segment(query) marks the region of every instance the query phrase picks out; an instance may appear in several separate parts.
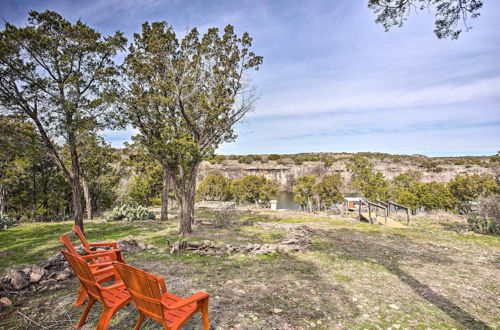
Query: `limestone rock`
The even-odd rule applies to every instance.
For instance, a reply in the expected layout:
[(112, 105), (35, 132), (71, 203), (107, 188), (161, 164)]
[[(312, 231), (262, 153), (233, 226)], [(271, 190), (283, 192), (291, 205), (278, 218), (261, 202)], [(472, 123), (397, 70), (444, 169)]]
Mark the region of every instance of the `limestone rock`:
[(6, 277), (8, 280), (11, 287), (15, 290), (20, 290), (24, 288), (29, 285), (29, 281), (27, 275), (21, 271), (17, 269), (9, 269), (7, 272)]
[(29, 279), (30, 283), (37, 283), (46, 275), (47, 271), (43, 268), (38, 265), (33, 265), (31, 268), (31, 273), (30, 271)]

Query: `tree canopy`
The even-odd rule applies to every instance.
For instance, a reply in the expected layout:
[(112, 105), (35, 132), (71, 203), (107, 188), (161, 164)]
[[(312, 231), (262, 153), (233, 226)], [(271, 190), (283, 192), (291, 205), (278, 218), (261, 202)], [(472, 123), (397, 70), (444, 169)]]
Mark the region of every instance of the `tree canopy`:
[(454, 39), (458, 39), (463, 29), (468, 31), (472, 28), (469, 24), (467, 20), (476, 19), (480, 14), (479, 10), (483, 7), (483, 0), (369, 0), (368, 7), (374, 11), (377, 16), (376, 23), (382, 24), (387, 32), (392, 26), (402, 27), (412, 12), (416, 13), (424, 11), (435, 11), (435, 24), (434, 33), (440, 39), (447, 38)]
[[(8, 23), (0, 34), (0, 102), (2, 112), (18, 114), (30, 119), (35, 126), (50, 156), (71, 185), (75, 223), (83, 228), (80, 194), (80, 166), (77, 148), (83, 134), (115, 125), (114, 108), (109, 106), (116, 99), (118, 83), (118, 69), (112, 58), (123, 49), (126, 41), (121, 32), (116, 32), (113, 36), (105, 37), (82, 22), (71, 23), (57, 13), (50, 11), (40, 12), (30, 11), (27, 26), (20, 28)], [(61, 140), (68, 147), (72, 165), (65, 164), (60, 151)]]
[(245, 72), (252, 69), (257, 70), (262, 63), (262, 58), (250, 50), (252, 39), (247, 32), (240, 37), (236, 35), (233, 26), (227, 25), (221, 35), (218, 28), (210, 28), (202, 37), (195, 27), (179, 40), (174, 31), (166, 22), (145, 23), (142, 27), (142, 34), (134, 34), (134, 41), (129, 50), (130, 54), (126, 58), (124, 66), (128, 81), (128, 88), (124, 101), (127, 108), (128, 120), (141, 132), (136, 138), (160, 161), (164, 169), (164, 177), (168, 176), (172, 182), (176, 198), (180, 208), (181, 233), (186, 234), (192, 232), (191, 225), (194, 220), (194, 197), (198, 165), (206, 156), (212, 154), (221, 143), (233, 141), (236, 137), (233, 125), (254, 107), (255, 97), (245, 80)]

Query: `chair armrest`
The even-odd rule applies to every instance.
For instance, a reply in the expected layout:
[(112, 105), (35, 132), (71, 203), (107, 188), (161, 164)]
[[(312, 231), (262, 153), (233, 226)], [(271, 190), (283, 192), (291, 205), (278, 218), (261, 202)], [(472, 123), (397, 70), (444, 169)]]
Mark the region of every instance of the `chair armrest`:
[(117, 249), (108, 249), (106, 250), (90, 250), (86, 251), (87, 253), (92, 254), (102, 253), (106, 252), (107, 253), (111, 252), (116, 253), (121, 253), (121, 250)]
[(125, 287), (125, 284), (121, 281), (107, 287), (101, 286), (99, 283), (98, 285), (100, 289), (104, 291), (108, 291), (119, 288), (124, 287)]
[(80, 255), (81, 258), (85, 260), (91, 259), (95, 259), (101, 257), (110, 257), (112, 261), (116, 261), (116, 253), (113, 251), (99, 251), (99, 253), (94, 253), (86, 255)]
[(106, 246), (110, 246), (114, 249), (118, 249), (117, 244), (116, 242), (100, 242), (96, 243), (89, 243), (90, 248), (91, 247)]
[(175, 304), (171, 305), (167, 305), (165, 302), (161, 301), (162, 305), (167, 309), (178, 309), (183, 307), (189, 304), (208, 298), (209, 296), (207, 293), (203, 292), (199, 292), (187, 298), (181, 300)]
[(112, 266), (112, 262), (102, 262), (104, 263), (92, 264), (87, 265), (92, 269), (92, 268), (107, 267)]

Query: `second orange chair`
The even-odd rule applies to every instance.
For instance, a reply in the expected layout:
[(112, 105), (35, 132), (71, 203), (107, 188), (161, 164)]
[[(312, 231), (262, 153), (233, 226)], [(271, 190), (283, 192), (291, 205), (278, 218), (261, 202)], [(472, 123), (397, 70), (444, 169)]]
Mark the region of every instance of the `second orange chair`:
[(203, 292), (199, 292), (188, 298), (183, 299), (167, 292), (165, 282), (163, 278), (152, 275), (142, 270), (123, 263), (113, 262), (115, 268), (132, 298), (139, 312), (139, 317), (135, 329), (139, 329), (145, 317), (148, 317), (161, 323), (165, 329), (180, 329), (196, 312), (201, 312), (203, 320), (204, 329), (209, 330), (208, 307), (209, 294)]

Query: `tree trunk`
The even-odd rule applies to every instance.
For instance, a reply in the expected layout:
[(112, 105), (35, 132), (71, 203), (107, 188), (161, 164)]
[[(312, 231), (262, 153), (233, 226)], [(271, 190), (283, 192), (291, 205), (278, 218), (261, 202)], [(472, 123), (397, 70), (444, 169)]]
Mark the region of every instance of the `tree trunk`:
[(195, 198), (196, 176), (197, 170), (199, 164), (195, 164), (189, 171), (189, 173), (186, 177), (182, 176), (176, 180), (174, 180), (176, 193), (179, 206), (180, 230), (180, 235), (187, 235), (193, 232), (192, 227), (193, 222), (194, 224), (194, 204)]
[(85, 202), (85, 204), (87, 219), (93, 219), (93, 215), (92, 200), (87, 181), (84, 175), (82, 175), (81, 180), (83, 191)]
[(6, 190), (4, 187), (4, 185), (0, 184), (0, 215), (2, 215), (4, 214), (6, 210), (6, 206), (7, 198)]
[(69, 146), (72, 166), (71, 181), (73, 210), (75, 224), (79, 226), (84, 233), (83, 215), (81, 199), (80, 186), (80, 175), (79, 177), (80, 169), (78, 157), (75, 140), (70, 137), (69, 142)]
[(160, 220), (163, 221), (168, 221), (168, 202), (169, 184), (169, 180), (170, 182), (168, 168), (166, 165), (163, 165), (163, 181), (162, 192), (161, 203), (162, 201), (161, 210), (161, 215)]

